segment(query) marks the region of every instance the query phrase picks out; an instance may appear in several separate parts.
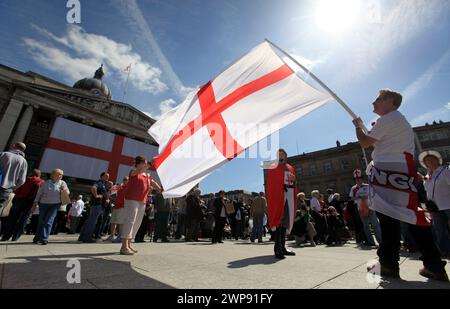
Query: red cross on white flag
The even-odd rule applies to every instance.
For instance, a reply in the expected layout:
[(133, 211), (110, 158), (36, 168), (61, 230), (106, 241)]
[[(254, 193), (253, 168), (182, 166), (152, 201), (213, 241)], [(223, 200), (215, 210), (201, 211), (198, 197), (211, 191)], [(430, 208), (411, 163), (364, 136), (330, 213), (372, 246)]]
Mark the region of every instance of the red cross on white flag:
[(129, 72), (131, 68), (131, 64), (128, 65), (128, 66), (124, 68), (124, 72)]
[(295, 74), (294, 70), (279, 56), (270, 43), (264, 42), (253, 49), (212, 80), (189, 95), (183, 103), (165, 114), (148, 131), (160, 145), (159, 154), (155, 159), (155, 166), (164, 188), (164, 197), (176, 197), (185, 195), (189, 190), (219, 167), (235, 157), (249, 147), (292, 122), (326, 103), (332, 99), (330, 95), (315, 89)]
[[(114, 182), (121, 182), (124, 176), (128, 176), (133, 164), (135, 157), (139, 155), (150, 157), (156, 154), (157, 150), (156, 146), (150, 145), (142, 142), (86, 125), (63, 118), (57, 118), (54, 124), (46, 146), (44, 154), (40, 163), (40, 167), (41, 171), (48, 173), (57, 168), (63, 169), (65, 176), (89, 180), (97, 180), (102, 172), (108, 172), (110, 175), (110, 180)], [(157, 179), (153, 170), (153, 176)]]

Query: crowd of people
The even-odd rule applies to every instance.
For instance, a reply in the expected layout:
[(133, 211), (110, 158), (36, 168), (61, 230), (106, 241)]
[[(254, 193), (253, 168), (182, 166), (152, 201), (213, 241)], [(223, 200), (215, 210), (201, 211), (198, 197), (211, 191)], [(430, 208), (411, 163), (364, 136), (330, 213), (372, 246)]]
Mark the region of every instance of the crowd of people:
[[(17, 241), (23, 233), (33, 234), (35, 243), (47, 244), (50, 235), (64, 232), (68, 234), (79, 234), (79, 241), (87, 243), (97, 243), (103, 241), (122, 243), (121, 254), (131, 255), (137, 252), (131, 245), (131, 240), (137, 243), (148, 241), (159, 242), (167, 242), (181, 240), (190, 242), (210, 240), (212, 244), (221, 243), (225, 240), (246, 240), (260, 243), (273, 240), (273, 234), (269, 227), (267, 203), (264, 191), (246, 200), (242, 197), (234, 200), (228, 199), (224, 190), (210, 195), (205, 199), (201, 199), (201, 190), (197, 188), (183, 198), (173, 199), (164, 199), (161, 189), (146, 172), (149, 163), (142, 157), (137, 157), (134, 171), (119, 184), (115, 185), (109, 180), (109, 174), (105, 172), (100, 175), (100, 179), (93, 184), (89, 198), (83, 200), (83, 195), (78, 195), (69, 205), (62, 205), (61, 192), (70, 193), (67, 183), (62, 180), (63, 170), (55, 169), (48, 180), (41, 179), (41, 172), (35, 168), (27, 179), (14, 190), (15, 196), (11, 202), (12, 206), (2, 228), (2, 241)], [(345, 200), (331, 189), (326, 190), (326, 194), (322, 194), (317, 190), (312, 191), (309, 198), (303, 191), (297, 194), (297, 212), (295, 216), (294, 225), (287, 239), (292, 240), (295, 246), (302, 247), (308, 244), (313, 247), (317, 245), (340, 246), (351, 240), (355, 240), (358, 245), (376, 249), (381, 242), (381, 232), (379, 222), (373, 210), (369, 209), (369, 185), (363, 182), (362, 172), (356, 169), (353, 174), (356, 183), (348, 194), (349, 198)], [(433, 228), (443, 257), (448, 257), (450, 252), (448, 227), (445, 221), (447, 210), (443, 209), (436, 212)], [(437, 170), (445, 176), (436, 180), (439, 190), (428, 195), (441, 204), (441, 196), (449, 193), (445, 186), (446, 177), (450, 174), (446, 168), (440, 165), (442, 158), (435, 152), (430, 152), (425, 161), (433, 172)], [(413, 253), (417, 248), (407, 228), (402, 228), (401, 233), (404, 249)], [(423, 178), (425, 185), (422, 189), (431, 188), (429, 176)], [(427, 203), (427, 189), (423, 202)]]
[(295, 246), (303, 247), (307, 243), (313, 247), (318, 245), (341, 246), (353, 239), (358, 245), (377, 249), (382, 276), (399, 277), (399, 256), (400, 244), (409, 252), (420, 251), (425, 266), (418, 273), (429, 278), (448, 281), (443, 258), (450, 258), (450, 171), (438, 151), (424, 151), (419, 156), (419, 162), (427, 171), (426, 175), (418, 174), (414, 161), (414, 140), (412, 130), (404, 117), (397, 110), (401, 103), (401, 94), (388, 90), (382, 90), (374, 103), (374, 112), (380, 116), (370, 132), (365, 131), (359, 118), (354, 120), (358, 140), (363, 148), (374, 146), (373, 161), (367, 170), (370, 184), (364, 182), (363, 172), (358, 169), (353, 172), (355, 184), (350, 191), (341, 194), (328, 189), (325, 194), (313, 189), (308, 198), (304, 192), (297, 193), (297, 181), (295, 172), (287, 162), (287, 153), (280, 148), (277, 166), (269, 172), (266, 187), (267, 199), (264, 192), (250, 198), (229, 199), (223, 190), (203, 200), (199, 187), (194, 189), (183, 198), (165, 200), (162, 189), (148, 172), (151, 163), (141, 156), (135, 158), (134, 166), (121, 184), (112, 184), (107, 172), (102, 173), (99, 180), (92, 185), (89, 196), (73, 195), (75, 200), (70, 200), (70, 188), (63, 179), (64, 171), (58, 168), (52, 171), (47, 180), (41, 179), (41, 172), (35, 168), (27, 178), (26, 144), (14, 143), (10, 150), (0, 153), (0, 214), (2, 218), (0, 224), (2, 241), (17, 241), (23, 233), (34, 234), (33, 243), (47, 245), (51, 235), (61, 232), (79, 234), (78, 241), (86, 243), (96, 243), (102, 241), (121, 243), (120, 255), (133, 255), (139, 253), (131, 244), (148, 240), (156, 242), (184, 241), (188, 242), (209, 241), (213, 244), (220, 244), (227, 240), (246, 240), (252, 242), (274, 241), (275, 256), (280, 259), (296, 253), (286, 248), (286, 240), (291, 240)]

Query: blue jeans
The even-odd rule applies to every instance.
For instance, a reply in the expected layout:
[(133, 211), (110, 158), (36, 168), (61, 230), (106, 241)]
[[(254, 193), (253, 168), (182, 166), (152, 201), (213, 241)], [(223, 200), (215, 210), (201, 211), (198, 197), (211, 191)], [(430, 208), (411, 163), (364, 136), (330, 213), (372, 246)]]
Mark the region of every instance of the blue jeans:
[[(0, 187), (0, 216), (7, 205), (6, 201), (7, 202), (11, 193), (12, 193), (12, 189), (4, 189)], [(0, 221), (0, 233), (3, 233), (1, 223)]]
[(252, 237), (250, 238), (255, 239), (257, 239), (261, 241), (262, 241), (263, 227), (263, 221), (264, 217), (262, 216), (254, 216), (253, 218), (253, 222)]
[(12, 207), (11, 208), (5, 228), (3, 235), (2, 240), (8, 240), (12, 237), (12, 241), (18, 240), (24, 231), (28, 219), (31, 215), (31, 210), (33, 202), (33, 199), (14, 198)]
[(85, 224), (84, 224), (80, 233), (79, 240), (84, 242), (87, 241), (92, 241), (93, 239), (93, 234), (96, 227), (97, 221), (100, 215), (102, 215), (104, 210), (103, 209), (102, 205), (93, 205), (90, 207), (90, 211), (89, 216)]
[(446, 255), (450, 254), (450, 237), (449, 230), (450, 210), (443, 210), (432, 213), (432, 225), (434, 233), (435, 241), (442, 255)]
[(364, 231), (367, 239), (368, 244), (375, 244), (373, 236), (370, 230), (370, 228), (369, 224), (371, 224), (375, 232), (375, 236), (378, 243), (381, 244), (381, 232), (380, 225), (375, 212), (371, 210), (369, 210), (369, 216), (365, 217), (361, 216), (361, 220), (363, 224)]
[(48, 241), (49, 236), (51, 232), (52, 226), (58, 210), (61, 205), (60, 203), (56, 204), (45, 204), (39, 203), (39, 220), (36, 234), (35, 235), (33, 242), (42, 241)]

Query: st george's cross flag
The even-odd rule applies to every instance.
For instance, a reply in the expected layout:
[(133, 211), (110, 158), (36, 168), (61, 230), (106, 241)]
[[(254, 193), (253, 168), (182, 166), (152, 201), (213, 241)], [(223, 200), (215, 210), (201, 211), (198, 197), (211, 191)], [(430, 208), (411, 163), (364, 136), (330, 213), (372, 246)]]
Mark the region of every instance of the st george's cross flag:
[(331, 95), (314, 88), (295, 73), (296, 68), (284, 61), (273, 45), (266, 41), (258, 45), (227, 68), (215, 78), (188, 95), (183, 103), (166, 113), (150, 128), (149, 133), (159, 144), (159, 155), (155, 157), (154, 164), (164, 189), (164, 197), (179, 197), (184, 195), (204, 178), (254, 144), (317, 108), (332, 100)]
[[(129, 174), (136, 156), (141, 155), (152, 156), (157, 154), (157, 147), (152, 145), (86, 125), (60, 117), (57, 117), (55, 121), (42, 158), (39, 168), (42, 172), (49, 173), (55, 168), (59, 168), (63, 170), (65, 176), (73, 177), (88, 180), (97, 180), (102, 172), (107, 172), (111, 175), (109, 179), (115, 183), (121, 182), (123, 178)], [(151, 171), (152, 176), (158, 181), (155, 171)]]

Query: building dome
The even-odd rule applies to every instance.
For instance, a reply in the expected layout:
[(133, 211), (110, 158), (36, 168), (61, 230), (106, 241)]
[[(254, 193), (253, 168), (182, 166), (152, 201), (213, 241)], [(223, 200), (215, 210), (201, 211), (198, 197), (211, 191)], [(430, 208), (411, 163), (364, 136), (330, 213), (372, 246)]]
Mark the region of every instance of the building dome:
[(74, 84), (73, 88), (82, 90), (88, 92), (92, 95), (109, 99), (112, 97), (111, 92), (106, 84), (102, 81), (103, 75), (104, 77), (103, 64), (95, 73), (94, 78), (85, 78), (78, 81)]

